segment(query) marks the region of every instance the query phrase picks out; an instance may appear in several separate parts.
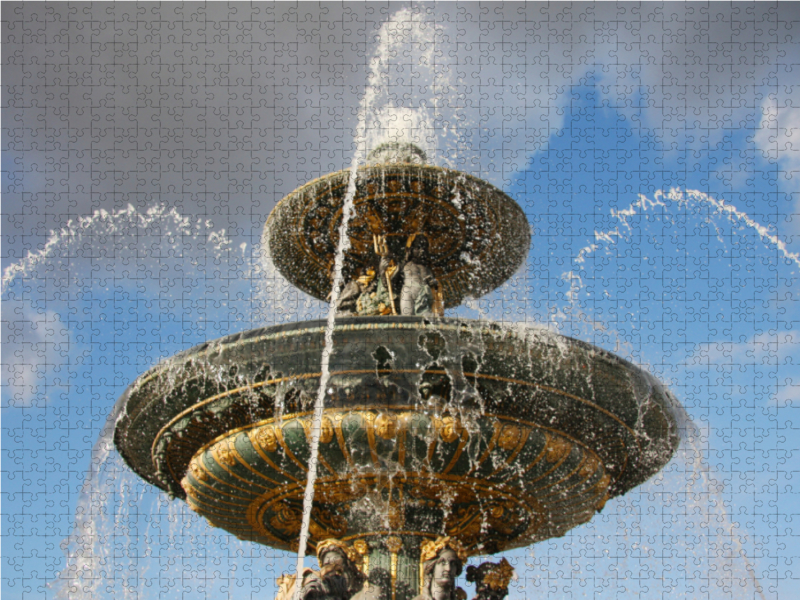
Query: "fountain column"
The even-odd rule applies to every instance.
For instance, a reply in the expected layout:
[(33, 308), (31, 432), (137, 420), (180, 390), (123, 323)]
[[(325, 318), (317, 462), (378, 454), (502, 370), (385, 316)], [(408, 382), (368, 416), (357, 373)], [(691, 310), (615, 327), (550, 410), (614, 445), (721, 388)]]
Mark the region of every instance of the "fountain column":
[(371, 583), (388, 591), (389, 600), (410, 600), (419, 594), (420, 574), (420, 546), (427, 538), (417, 535), (405, 535), (401, 533), (375, 533), (356, 538), (351, 542), (358, 553), (365, 557), (362, 563), (362, 569), (368, 576)]

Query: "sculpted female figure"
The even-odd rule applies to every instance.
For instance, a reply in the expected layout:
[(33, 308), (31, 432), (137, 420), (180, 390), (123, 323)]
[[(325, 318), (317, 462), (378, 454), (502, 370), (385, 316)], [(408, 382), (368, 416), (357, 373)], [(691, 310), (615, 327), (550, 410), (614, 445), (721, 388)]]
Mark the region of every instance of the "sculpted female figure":
[[(344, 543), (334, 539), (329, 539), (320, 543), (317, 548), (318, 561), (320, 565), (319, 571), (305, 569), (303, 575), (300, 595), (302, 600), (348, 600), (363, 587), (365, 578), (351, 558), (351, 549)], [(294, 576), (284, 576), (278, 580), (279, 590), (276, 600), (293, 600), (296, 587), (296, 582)]]
[(444, 537), (423, 545), (421, 556), (423, 578), (420, 594), (413, 600), (460, 600), (466, 597), (465, 591), (455, 586), (455, 580), (460, 574), (467, 557), (466, 551), (457, 540), (448, 537)]

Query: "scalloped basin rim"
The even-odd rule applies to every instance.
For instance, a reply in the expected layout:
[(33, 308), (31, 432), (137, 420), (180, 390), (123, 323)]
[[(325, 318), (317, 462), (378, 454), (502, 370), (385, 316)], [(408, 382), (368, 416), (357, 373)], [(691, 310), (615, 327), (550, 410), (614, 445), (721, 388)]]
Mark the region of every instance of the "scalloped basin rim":
[[(336, 350), (331, 360), (332, 409), (360, 405), (379, 406), (419, 405), (421, 384), (445, 386), (449, 398), (460, 398), (462, 403), (478, 396), (487, 412), (501, 418), (516, 418), (575, 440), (599, 456), (613, 478), (610, 495), (618, 495), (645, 481), (666, 464), (679, 443), (672, 395), (653, 377), (633, 364), (591, 344), (538, 328), (505, 327), (483, 321), (410, 317), (353, 317), (337, 319), (335, 332)], [(315, 320), (261, 328), (237, 333), (193, 347), (160, 363), (135, 380), (118, 400), (115, 444), (126, 463), (143, 478), (174, 495), (184, 496), (180, 483), (192, 457), (201, 447), (229, 431), (274, 417), (275, 395), (293, 393), (297, 404), (287, 415), (304, 411), (300, 398), (315, 397), (325, 320)], [(374, 351), (383, 346), (392, 360), (379, 364)], [(448, 349), (435, 359), (430, 354), (439, 348)]]

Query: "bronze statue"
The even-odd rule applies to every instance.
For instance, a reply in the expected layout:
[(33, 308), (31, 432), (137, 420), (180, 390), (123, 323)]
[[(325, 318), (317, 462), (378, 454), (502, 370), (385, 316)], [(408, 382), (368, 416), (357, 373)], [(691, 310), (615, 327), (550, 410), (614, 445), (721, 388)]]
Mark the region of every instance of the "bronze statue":
[(347, 282), (341, 292), (337, 303), (336, 312), (338, 316), (347, 316), (361, 314), (362, 298), (367, 297), (376, 290), (376, 273), (374, 267), (369, 267), (363, 271), (361, 275)]
[[(303, 573), (300, 596), (301, 600), (348, 600), (362, 588), (366, 579), (354, 562), (355, 551), (339, 540), (329, 539), (320, 543), (317, 548), (317, 554), (320, 567), (319, 572), (312, 569), (305, 569)], [(285, 575), (278, 580), (279, 590), (276, 600), (293, 600), (296, 587), (295, 575)]]
[(377, 260), (362, 270), (362, 274), (346, 283), (339, 297), (336, 311), (340, 316), (357, 315), (362, 316), (385, 315), (423, 316), (435, 314), (441, 316), (443, 312), (438, 280), (434, 276), (430, 266), (429, 242), (423, 234), (413, 234), (408, 238), (406, 252), (402, 259), (396, 260), (392, 255), (386, 242), (386, 235), (377, 235), (372, 236)]
[[(391, 308), (391, 312), (387, 311), (373, 314), (399, 314), (404, 316), (441, 314), (442, 308), (437, 305), (437, 295), (439, 291), (439, 285), (430, 267), (429, 241), (423, 234), (412, 234), (408, 240), (405, 255), (398, 262), (390, 255), (385, 242), (385, 236), (376, 236), (375, 246), (376, 252), (381, 258), (378, 270), (377, 285), (385, 291), (385, 295), (381, 300)], [(395, 292), (399, 288), (399, 297)]]
[(429, 315), (433, 313), (434, 305), (434, 289), (438, 288), (438, 282), (433, 275), (430, 265), (429, 243), (426, 237), (420, 234), (414, 234), (408, 239), (406, 254), (399, 266), (397, 272), (402, 273), (403, 281), (400, 293), (400, 315)]
[(360, 316), (382, 315), (393, 314), (393, 304), (390, 291), (387, 288), (384, 276), (386, 269), (385, 264), (380, 264), (378, 270), (376, 277), (374, 269), (370, 268), (368, 272), (372, 275), (373, 279), (369, 285), (365, 287), (356, 304), (357, 308), (357, 314)]
[(387, 269), (389, 274), (393, 273), (396, 268), (388, 257), (388, 251), (385, 240), (385, 236), (373, 236), (376, 255), (376, 261), (362, 269), (361, 274), (345, 284), (338, 299), (336, 310), (337, 316), (366, 316), (396, 314), (394, 297), (391, 289), (390, 280), (386, 277)]
[(461, 600), (466, 597), (465, 591), (455, 585), (455, 580), (460, 574), (467, 557), (466, 551), (456, 539), (448, 537), (441, 537), (436, 540), (423, 544), (421, 554), (422, 583), (420, 593), (414, 600)]
[(467, 581), (471, 583), (475, 583), (476, 589), (476, 594), (473, 600), (503, 600), (508, 594), (508, 587), (510, 582), (514, 575), (514, 569), (504, 557), (499, 563), (485, 562), (477, 567), (473, 566), (467, 567), (466, 576)]

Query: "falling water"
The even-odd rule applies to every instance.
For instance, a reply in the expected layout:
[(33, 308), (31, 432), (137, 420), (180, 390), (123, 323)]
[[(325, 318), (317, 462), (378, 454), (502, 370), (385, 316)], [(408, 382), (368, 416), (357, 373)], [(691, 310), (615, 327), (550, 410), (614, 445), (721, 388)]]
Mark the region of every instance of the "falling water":
[(88, 236), (92, 238), (112, 238), (128, 234), (133, 230), (145, 231), (154, 227), (164, 228), (157, 233), (168, 240), (188, 238), (196, 240), (201, 239), (215, 252), (219, 253), (231, 246), (224, 230), (214, 232), (212, 223), (205, 219), (198, 219), (193, 222), (191, 218), (182, 216), (175, 208), (169, 208), (165, 205), (157, 205), (143, 212), (130, 205), (126, 208), (111, 212), (101, 209), (96, 211), (90, 216), (68, 221), (60, 230), (52, 232), (42, 248), (35, 252), (29, 252), (25, 258), (11, 265), (4, 270), (0, 286), (0, 293), (5, 293), (10, 285), (15, 279), (30, 276), (35, 269), (51, 259), (60, 260)]
[[(730, 224), (740, 224), (755, 231), (766, 245), (775, 247), (785, 259), (800, 266), (800, 253), (789, 252), (785, 242), (767, 228), (732, 205), (696, 190), (682, 190), (673, 188), (667, 194), (661, 190), (654, 192), (652, 200), (640, 193), (638, 200), (625, 209), (610, 211), (612, 216), (617, 219), (630, 235), (633, 230), (629, 218), (659, 208), (668, 208), (668, 203), (689, 208), (693, 204), (700, 206), (707, 206), (714, 210), (714, 216), (723, 216)], [(588, 256), (600, 248), (601, 244), (610, 245), (624, 235), (617, 226), (613, 231), (595, 232), (595, 242), (582, 248), (574, 259), (575, 264), (583, 264)], [(717, 228), (718, 239), (722, 240), (719, 228)]]
[[(203, 331), (171, 333), (171, 316), (178, 315), (172, 295), (177, 291), (184, 306), (202, 306), (213, 294), (201, 282), (215, 280), (209, 270), (224, 262), (233, 274), (246, 258), (233, 251), (224, 230), (215, 230), (209, 220), (184, 217), (175, 209), (159, 204), (141, 212), (132, 206), (116, 211), (97, 210), (90, 216), (70, 221), (59, 230), (52, 232), (42, 248), (7, 268), (2, 277), (3, 307), (17, 316), (7, 321), (5, 336), (14, 335), (3, 350), (17, 355), (17, 362), (4, 362), (4, 391), (9, 406), (35, 411), (49, 406), (66, 420), (98, 411), (85, 391), (84, 378), (97, 383), (104, 378), (120, 381), (134, 377), (141, 368), (135, 356), (93, 374), (91, 370), (106, 362), (94, 348), (114, 347), (126, 333), (146, 324), (157, 338), (159, 331), (168, 331), (189, 346), (205, 336)], [(56, 599), (105, 596), (138, 599), (151, 561), (159, 553), (150, 546), (161, 534), (136, 533), (143, 524), (141, 514), (149, 515), (147, 529), (158, 529), (159, 516), (170, 502), (164, 494), (153, 494), (123, 462), (113, 445), (113, 434), (118, 414), (112, 412), (106, 419), (91, 450), (89, 466), (79, 491), (70, 533), (61, 543), (66, 563), (47, 587)], [(95, 327), (88, 344), (69, 328), (76, 315), (89, 314)], [(193, 281), (193, 288), (174, 289), (174, 280)], [(129, 308), (144, 303), (150, 307), (147, 316)], [(80, 424), (72, 423), (69, 431), (80, 432)], [(195, 327), (203, 315), (194, 310)], [(146, 365), (159, 357), (142, 357)], [(172, 354), (176, 347), (161, 350), (162, 354)], [(145, 279), (147, 287), (137, 285)]]
[[(165, 519), (171, 529), (183, 528), (186, 520), (200, 521), (181, 503), (169, 502), (163, 494), (151, 502), (151, 508), (143, 501), (140, 482), (121, 462), (117, 454), (110, 450), (109, 427), (110, 419), (94, 447), (91, 464), (76, 511), (75, 528), (66, 543), (69, 560), (54, 586), (59, 597), (77, 596), (94, 597), (114, 588), (117, 597), (136, 598), (145, 581), (153, 582), (152, 574), (148, 577), (148, 565), (162, 570), (183, 552), (191, 556), (192, 543), (182, 549), (175, 547), (161, 554), (155, 548), (135, 557), (120, 559), (119, 548), (127, 548), (125, 529), (134, 531), (137, 514), (149, 514), (147, 528), (157, 531), (142, 536), (145, 547), (166, 543), (173, 547), (174, 541), (162, 542), (163, 534), (157, 519)], [(593, 522), (565, 538), (571, 543), (567, 555), (572, 557), (576, 547), (586, 547), (599, 554), (595, 557), (597, 569), (606, 569), (604, 576), (610, 585), (623, 585), (614, 573), (622, 566), (649, 568), (673, 564), (674, 558), (662, 554), (657, 540), (639, 534), (625, 537), (626, 553), (622, 558), (605, 555), (600, 551), (610, 531), (602, 523), (611, 522), (610, 532), (633, 531), (655, 515), (642, 515), (638, 521), (633, 515), (651, 511), (676, 511), (677, 527), (686, 530), (684, 521), (689, 520), (695, 529), (707, 532), (694, 547), (707, 547), (715, 556), (699, 558), (708, 579), (734, 597), (747, 593), (747, 589), (759, 589), (745, 555), (737, 546), (740, 535), (735, 530), (719, 497), (719, 487), (710, 477), (702, 455), (707, 452), (700, 437), (690, 433), (680, 454), (664, 472), (639, 490), (613, 503)], [(669, 545), (690, 555), (677, 561), (693, 560), (688, 540), (679, 539)], [(126, 559), (137, 574), (136, 579), (108, 574), (124, 568)], [(530, 568), (556, 571), (547, 558), (534, 558)], [(539, 553), (550, 553), (554, 561), (560, 554), (546, 542), (534, 550)], [(180, 588), (180, 570), (170, 575), (168, 587)], [(191, 539), (212, 535), (204, 528)], [(588, 545), (579, 540), (595, 535), (595, 541)], [(228, 536), (224, 536), (228, 547), (239, 543)], [(38, 267), (52, 260), (52, 256), (39, 261)], [(618, 522), (607, 520), (616, 514), (621, 515)], [(174, 539), (177, 533), (172, 531), (166, 538)], [(70, 236), (62, 236), (62, 240), (77, 239)], [(168, 507), (169, 515), (161, 516)], [(83, 232), (89, 236), (91, 227)], [(112, 552), (107, 550), (110, 539)], [(256, 563), (264, 556), (253, 558)], [(192, 578), (202, 571), (195, 570)]]
[[(363, 163), (368, 145), (375, 147), (388, 137), (394, 141), (401, 139), (410, 141), (435, 140), (437, 136), (431, 136), (432, 125), (426, 112), (393, 107), (381, 103), (381, 96), (389, 89), (393, 50), (421, 42), (426, 52), (432, 52), (434, 28), (424, 28), (411, 9), (403, 9), (394, 14), (393, 19), (384, 24), (379, 34), (377, 47), (369, 63), (369, 74), (358, 112), (358, 121), (355, 139), (355, 151), (349, 170), (348, 185), (344, 199), (334, 264), (330, 305), (328, 310), (321, 364), (320, 382), (314, 406), (307, 479), (303, 499), (303, 514), (301, 523), (296, 573), (297, 581), (302, 581), (317, 469), (322, 420), (330, 373), (329, 366), (332, 353), (337, 304), (343, 282), (344, 253), (350, 248), (348, 229), (357, 188), (358, 166)], [(400, 120), (400, 125), (394, 124), (388, 130), (384, 125), (390, 118)], [(299, 600), (301, 589), (299, 584), (295, 590), (295, 600)]]
[[(325, 344), (322, 353), (320, 383), (314, 407), (312, 433), (308, 466), (308, 476), (304, 490), (303, 507), (296, 572), (298, 582), (302, 581), (310, 518), (313, 503), (321, 428), (324, 406), (324, 401), (330, 376), (329, 365), (333, 347), (333, 334), (335, 326), (335, 313), (341, 289), (344, 254), (350, 245), (347, 233), (353, 205), (353, 200), (356, 192), (357, 170), (362, 157), (361, 151), (363, 135), (361, 124), (365, 121), (362, 115), (359, 119), (359, 133), (356, 150), (350, 169), (348, 186), (343, 205), (342, 220), (339, 229), (339, 239), (335, 257), (330, 307), (328, 313), (324, 338)], [(295, 600), (301, 598), (301, 587), (298, 583), (295, 592)], [(367, 96), (365, 95), (360, 112), (363, 114)]]
[[(674, 188), (667, 192), (658, 189), (651, 199), (641, 193), (637, 200), (624, 209), (619, 210), (611, 209), (609, 214), (620, 223), (614, 229), (594, 232), (594, 241), (579, 250), (572, 261), (573, 265), (581, 266), (586, 264), (587, 259), (604, 247), (609, 254), (611, 248), (621, 240), (630, 239), (634, 234), (634, 227), (638, 235), (643, 235), (643, 228), (631, 222), (632, 217), (651, 215), (653, 219), (660, 219), (669, 223), (675, 223), (675, 215), (680, 211), (686, 211), (710, 209), (710, 213), (705, 216), (705, 221), (714, 231), (719, 242), (725, 244), (721, 228), (722, 223), (755, 232), (765, 247), (775, 248), (784, 260), (800, 267), (800, 253), (791, 252), (785, 243), (772, 231), (732, 205), (696, 190), (683, 190)], [(561, 274), (561, 279), (569, 284), (569, 289), (565, 295), (568, 303), (567, 307), (557, 314), (564, 320), (568, 315), (575, 320), (595, 328), (598, 324), (593, 316), (588, 315), (578, 306), (578, 301), (585, 288), (585, 283), (580, 273), (573, 268)]]

